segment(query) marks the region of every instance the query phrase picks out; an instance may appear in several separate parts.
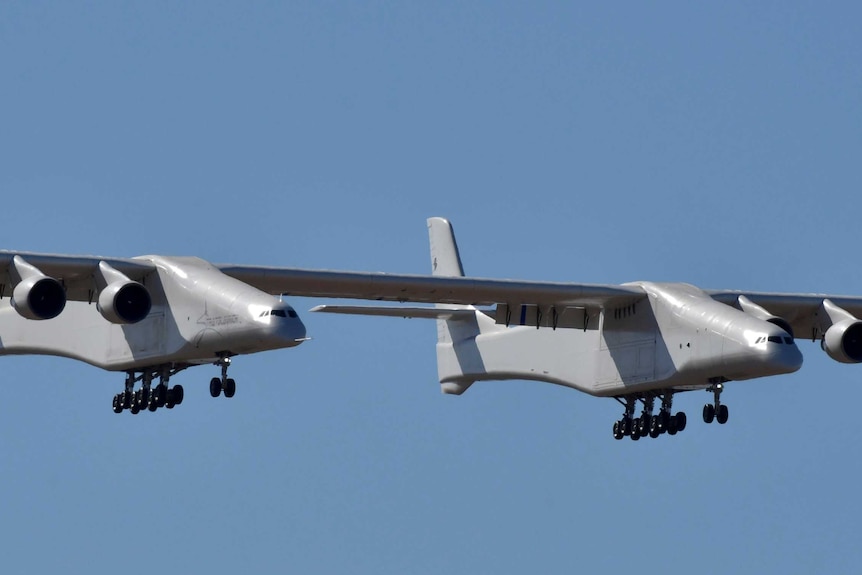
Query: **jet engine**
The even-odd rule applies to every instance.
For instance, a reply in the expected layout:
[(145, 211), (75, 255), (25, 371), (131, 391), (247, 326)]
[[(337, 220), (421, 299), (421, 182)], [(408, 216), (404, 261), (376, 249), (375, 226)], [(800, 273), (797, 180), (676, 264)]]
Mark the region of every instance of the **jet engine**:
[(822, 341), (822, 346), (829, 356), (835, 360), (844, 363), (862, 363), (862, 320), (854, 319), (846, 319), (832, 325), (826, 332)]
[(65, 288), (56, 279), (43, 275), (33, 275), (18, 282), (14, 288), (11, 303), (19, 315), (28, 319), (37, 320), (47, 320), (58, 316), (64, 309), (66, 302)]
[(150, 313), (152, 302), (148, 290), (140, 283), (130, 280), (112, 282), (99, 292), (97, 308), (103, 317), (111, 323), (120, 324), (133, 324), (142, 320)]

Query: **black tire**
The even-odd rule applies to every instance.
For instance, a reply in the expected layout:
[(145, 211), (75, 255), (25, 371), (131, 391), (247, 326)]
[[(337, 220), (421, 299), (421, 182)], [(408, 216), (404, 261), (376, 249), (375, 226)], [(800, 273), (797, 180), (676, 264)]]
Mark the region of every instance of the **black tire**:
[(236, 390), (236, 383), (234, 379), (229, 378), (225, 380), (224, 394), (226, 398), (231, 398), (235, 396)]
[(121, 402), (120, 396), (119, 395), (115, 395), (113, 400), (112, 409), (113, 407), (113, 412), (117, 414), (121, 413), (123, 409)]
[(165, 406), (167, 402), (168, 396), (168, 387), (164, 384), (160, 384), (157, 388), (157, 407), (161, 408)]
[(140, 412), (140, 408), (139, 404), (137, 402), (133, 403), (130, 409), (131, 413), (136, 415)]
[(679, 412), (676, 414), (677, 426), (677, 432), (681, 432), (685, 429), (687, 421), (687, 415), (683, 412)]
[(640, 438), (640, 436), (636, 429), (633, 429), (631, 436), (630, 436), (633, 441), (638, 441)]
[(177, 385), (172, 388), (173, 394), (173, 401), (174, 405), (179, 405), (183, 403), (184, 397), (184, 389), (181, 385)]
[(623, 421), (623, 435), (626, 436), (630, 436), (632, 433), (633, 427), (631, 418), (626, 417)]
[(703, 410), (703, 419), (705, 423), (709, 424), (714, 420), (715, 414), (715, 407), (711, 404), (705, 404)]
[(676, 416), (669, 416), (666, 430), (669, 435), (674, 436), (678, 431), (678, 421)]
[(211, 397), (215, 398), (219, 397), (222, 389), (221, 382), (219, 378), (212, 378), (210, 382), (210, 391)]
[(716, 415), (716, 419), (719, 424), (724, 424), (727, 422), (729, 414), (728, 407), (723, 404), (719, 406), (718, 412)]
[(123, 409), (130, 409), (132, 401), (133, 394), (129, 391), (124, 391), (121, 395), (122, 399), (122, 403)]

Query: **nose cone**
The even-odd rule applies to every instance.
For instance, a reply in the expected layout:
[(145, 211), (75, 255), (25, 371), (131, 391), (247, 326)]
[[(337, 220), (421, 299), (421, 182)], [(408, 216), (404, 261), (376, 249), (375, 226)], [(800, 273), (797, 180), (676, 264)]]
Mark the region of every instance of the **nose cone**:
[(769, 356), (768, 360), (776, 374), (782, 374), (791, 373), (799, 370), (803, 362), (803, 358), (801, 353), (795, 343), (790, 344), (772, 345), (769, 346)]
[(296, 346), (306, 340), (306, 328), (302, 321), (297, 317), (295, 318), (291, 318), (287, 323), (284, 330), (286, 338), (294, 341)]

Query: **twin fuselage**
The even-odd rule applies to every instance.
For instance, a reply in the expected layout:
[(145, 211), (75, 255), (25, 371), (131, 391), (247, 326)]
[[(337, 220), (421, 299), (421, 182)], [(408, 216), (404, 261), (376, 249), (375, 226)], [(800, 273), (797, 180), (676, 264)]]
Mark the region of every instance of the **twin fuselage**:
[[(440, 379), (444, 385), (467, 385), (478, 380), (505, 379), (534, 379), (568, 386), (594, 395), (611, 396), (653, 389), (682, 389), (703, 387), (719, 381), (748, 379), (792, 372), (800, 368), (803, 359), (790, 334), (776, 325), (716, 301), (698, 288), (686, 284), (636, 282), (647, 297), (620, 307), (602, 309), (594, 322), (583, 329), (517, 326), (505, 328), (478, 312), (478, 334), (465, 340), (438, 344)], [(0, 301), (0, 354), (43, 354), (73, 358), (111, 371), (128, 371), (164, 365), (189, 365), (214, 362), (222, 357), (296, 346), (306, 338), (306, 328), (293, 309), (277, 298), (226, 275), (206, 261), (196, 258), (148, 256), (137, 259), (154, 263), (155, 270), (143, 280), (152, 297), (152, 310), (142, 322), (124, 325), (108, 322), (91, 302), (70, 301), (58, 318), (40, 321), (23, 318), (11, 306), (8, 297)]]
[(152, 298), (152, 308), (148, 316), (138, 323), (123, 325), (111, 323), (100, 314), (95, 303), (69, 301), (61, 314), (54, 319), (38, 321), (23, 318), (11, 306), (9, 297), (0, 301), (0, 354), (42, 354), (73, 358), (111, 371), (125, 371), (172, 364), (179, 365), (209, 363), (221, 357), (296, 346), (305, 339), (306, 329), (294, 310), (279, 299), (226, 275), (207, 262), (198, 258), (146, 256), (137, 259), (152, 262), (156, 269), (143, 280)]

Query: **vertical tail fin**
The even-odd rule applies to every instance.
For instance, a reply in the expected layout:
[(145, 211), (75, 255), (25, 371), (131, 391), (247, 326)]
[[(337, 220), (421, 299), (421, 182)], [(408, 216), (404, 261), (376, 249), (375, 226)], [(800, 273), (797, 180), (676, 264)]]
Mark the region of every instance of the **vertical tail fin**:
[[(473, 316), (467, 319), (437, 319), (438, 338), (437, 349), (438, 372), (442, 393), (459, 395), (468, 389), (475, 379), (465, 374), (478, 374), (484, 372), (484, 365), (474, 339), (482, 332), (500, 330), (494, 320), (477, 310)], [(427, 219), (431, 257), (432, 274), (436, 276), (457, 277), (464, 275), (463, 266), (451, 224), (444, 218), (434, 217)], [(475, 310), (474, 306), (464, 305), (460, 308)]]
[(455, 277), (464, 275), (462, 263), (452, 227), (448, 220), (438, 217), (434, 217), (427, 220), (429, 235), (432, 269), (432, 275), (439, 276)]

